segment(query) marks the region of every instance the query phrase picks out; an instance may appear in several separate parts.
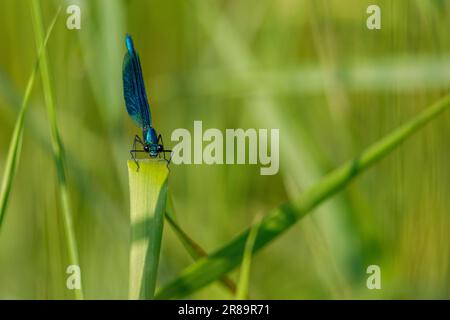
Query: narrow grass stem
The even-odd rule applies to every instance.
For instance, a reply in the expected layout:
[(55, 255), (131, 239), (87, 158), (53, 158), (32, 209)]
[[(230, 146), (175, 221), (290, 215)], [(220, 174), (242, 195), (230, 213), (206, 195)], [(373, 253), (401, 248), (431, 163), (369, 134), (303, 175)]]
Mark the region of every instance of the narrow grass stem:
[[(176, 222), (173, 203), (169, 192), (168, 200), (168, 204), (166, 210), (166, 219), (169, 224), (184, 247), (189, 254), (195, 261), (201, 258), (208, 257), (208, 253), (182, 229), (182, 227)], [(220, 279), (220, 283), (230, 292), (233, 297), (236, 293), (237, 287), (235, 283), (232, 279), (227, 276), (225, 276)]]
[[(57, 120), (54, 99), (46, 50), (44, 49), (42, 55), (41, 64), (40, 68), (44, 95), (50, 126), (52, 147), (58, 178), (59, 192), (62, 210), (63, 222), (64, 226), (70, 265), (80, 266), (79, 262), (77, 245), (73, 223), (70, 201), (65, 169), (66, 168), (63, 144), (60, 135)], [(36, 44), (43, 42), (43, 26), (40, 5), (38, 0), (31, 0), (31, 5), (35, 34)], [(82, 286), (78, 289), (74, 289), (75, 298), (79, 300), (84, 298)]]
[(249, 287), (250, 281), (251, 265), (254, 246), (259, 227), (260, 222), (257, 217), (254, 224), (251, 228), (245, 244), (244, 252), (242, 260), (238, 285), (236, 296), (236, 299), (241, 300), (249, 299), (248, 298)]
[(28, 108), (28, 104), (34, 84), (36, 75), (41, 57), (47, 44), (52, 31), (61, 10), (58, 10), (53, 19), (46, 33), (45, 39), (40, 44), (36, 60), (31, 74), (28, 80), (24, 96), (22, 101), (20, 110), (16, 121), (8, 150), (7, 158), (3, 177), (0, 192), (0, 231), (5, 216), (12, 185), (20, 158), (20, 153), (22, 145), (24, 122), (25, 116)]

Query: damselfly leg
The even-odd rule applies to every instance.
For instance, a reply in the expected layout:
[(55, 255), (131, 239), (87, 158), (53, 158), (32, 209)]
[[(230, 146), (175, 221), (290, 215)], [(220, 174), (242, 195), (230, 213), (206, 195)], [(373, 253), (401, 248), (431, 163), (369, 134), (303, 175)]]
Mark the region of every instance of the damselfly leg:
[(137, 150), (136, 148), (136, 144), (137, 142), (143, 146), (144, 148), (144, 144), (141, 139), (138, 135), (135, 135), (133, 144), (133, 148), (134, 149), (130, 150), (130, 155), (131, 153), (132, 158), (136, 164), (137, 166), (137, 171), (139, 171), (139, 167), (140, 167), (136, 157), (136, 152), (146, 152), (143, 150)]
[[(171, 155), (172, 150), (165, 150), (164, 148), (164, 144), (163, 139), (161, 133), (160, 135), (159, 133), (157, 142), (161, 145), (163, 150), (160, 151), (159, 156), (162, 152), (163, 154), (164, 159), (167, 163), (168, 166), (170, 164), (172, 155)], [(170, 156), (168, 161), (166, 158), (166, 154), (167, 152), (170, 153)]]

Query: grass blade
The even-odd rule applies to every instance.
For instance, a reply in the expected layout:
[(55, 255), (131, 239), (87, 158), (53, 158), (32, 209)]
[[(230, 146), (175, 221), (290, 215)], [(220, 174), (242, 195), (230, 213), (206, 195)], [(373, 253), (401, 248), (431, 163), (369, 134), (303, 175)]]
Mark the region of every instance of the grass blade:
[[(173, 203), (169, 192), (166, 207), (165, 217), (170, 226), (181, 243), (191, 257), (195, 261), (201, 258), (208, 256), (207, 252), (184, 231), (176, 221)], [(132, 242), (138, 242), (148, 238), (148, 231), (146, 226), (150, 225), (152, 219), (149, 217), (144, 220), (138, 221), (132, 224)], [(229, 290), (233, 297), (236, 293), (236, 285), (232, 279), (226, 276), (225, 276), (219, 280), (225, 288)]]
[(178, 224), (175, 220), (173, 212), (173, 205), (168, 204), (166, 211), (166, 219), (174, 232), (189, 254), (194, 260), (196, 260), (202, 257), (207, 257), (207, 252), (199, 245), (189, 236), (187, 234)]
[[(256, 237), (253, 253), (257, 252), (283, 233), (296, 222), (323, 202), (345, 187), (348, 183), (400, 145), (406, 139), (444, 111), (450, 106), (450, 96), (448, 95), (423, 111), (417, 116), (367, 148), (361, 155), (337, 168), (293, 201), (284, 204), (274, 210), (263, 219)], [(249, 231), (248, 229), (226, 245), (208, 257), (201, 259), (186, 269), (181, 275), (159, 291), (156, 296), (157, 299), (179, 298), (190, 294), (221, 277), (236, 267), (241, 261)]]
[(250, 279), (250, 273), (252, 257), (255, 242), (259, 227), (259, 221), (257, 221), (250, 230), (247, 240), (245, 244), (244, 252), (241, 265), (240, 276), (237, 290), (236, 299), (243, 300), (247, 299), (248, 295), (248, 291)]
[[(165, 209), (166, 207), (168, 170), (166, 162), (157, 160), (138, 160), (140, 167), (138, 172), (135, 160), (128, 160), (128, 168), (130, 192), (130, 206), (131, 238), (129, 286), (129, 299), (153, 299), (157, 277)], [(143, 233), (146, 237), (140, 237)]]
[(60, 10), (57, 11), (46, 33), (45, 39), (41, 42), (36, 61), (31, 74), (28, 80), (24, 96), (22, 101), (20, 110), (16, 121), (8, 150), (7, 158), (3, 177), (1, 186), (0, 197), (0, 231), (6, 212), (6, 210), (13, 182), (20, 157), (20, 153), (22, 145), (23, 131), (25, 115), (28, 108), (28, 104), (32, 89), (34, 85), (35, 78), (39, 65), (40, 59), (58, 17)]
[[(52, 87), (50, 79), (50, 74), (47, 57), (47, 53), (44, 47), (42, 55), (40, 68), (43, 88), (45, 101), (50, 124), (52, 147), (57, 172), (59, 187), (59, 192), (62, 209), (63, 220), (67, 245), (69, 260), (70, 265), (80, 266), (79, 262), (77, 246), (74, 229), (69, 195), (66, 176), (66, 166), (64, 154), (64, 150), (58, 127)], [(43, 41), (43, 26), (39, 0), (31, 0), (31, 10), (32, 12), (36, 43), (38, 44)], [(83, 292), (82, 287), (74, 290), (75, 299), (83, 299)]]
[[(195, 261), (201, 258), (208, 257), (207, 252), (186, 233), (178, 224), (175, 219), (174, 209), (173, 205), (172, 200), (169, 193), (169, 201), (166, 210), (166, 219), (179, 240), (180, 240), (186, 250), (189, 254)], [(229, 290), (232, 295), (236, 295), (236, 283), (230, 278), (225, 276), (220, 279), (220, 281), (225, 288)]]

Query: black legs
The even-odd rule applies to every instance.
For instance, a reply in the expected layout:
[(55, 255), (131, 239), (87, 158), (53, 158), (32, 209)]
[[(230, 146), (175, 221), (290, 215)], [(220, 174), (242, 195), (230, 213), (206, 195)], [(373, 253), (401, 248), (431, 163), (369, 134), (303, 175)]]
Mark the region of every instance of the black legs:
[(163, 139), (161, 133), (160, 135), (159, 133), (157, 142), (162, 146), (162, 149), (159, 154), (163, 153), (164, 160), (167, 161), (167, 165), (169, 165), (171, 160), (171, 156), (170, 156), (168, 161), (166, 158), (166, 154), (168, 151), (171, 155), (172, 150), (165, 150), (164, 148), (164, 144)]
[[(140, 150), (136, 148), (137, 144), (140, 144), (145, 150), (145, 145), (141, 138), (137, 135), (135, 135), (133, 143), (133, 147), (131, 151), (130, 149), (130, 154), (137, 166), (137, 171), (139, 171), (139, 167), (140, 167), (136, 157), (136, 153), (139, 152), (143, 152), (147, 153), (149, 151), (141, 150)], [(165, 150), (162, 136), (159, 133), (157, 141), (158, 147), (158, 156), (161, 157), (161, 152), (163, 155), (164, 159), (167, 163), (167, 165), (169, 165), (171, 160), (171, 155), (167, 161), (166, 154), (166, 153), (170, 153), (173, 151), (171, 150)]]
[(138, 135), (135, 135), (133, 144), (133, 148), (130, 152), (132, 158), (135, 162), (137, 166), (137, 171), (139, 171), (139, 164), (136, 157), (136, 152), (146, 152), (143, 150), (137, 150), (136, 147), (136, 142), (137, 142), (143, 146), (144, 148), (144, 144), (141, 139)]

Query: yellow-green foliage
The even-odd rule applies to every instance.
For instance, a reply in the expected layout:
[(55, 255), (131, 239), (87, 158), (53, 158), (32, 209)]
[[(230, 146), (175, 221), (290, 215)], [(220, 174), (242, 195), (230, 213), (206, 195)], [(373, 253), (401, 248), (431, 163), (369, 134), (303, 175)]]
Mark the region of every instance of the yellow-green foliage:
[(129, 299), (149, 299), (153, 298), (156, 284), (163, 226), (167, 195), (167, 188), (168, 172), (166, 160), (138, 160), (140, 168), (137, 171), (137, 166), (134, 160), (128, 160), (128, 166), (130, 193), (130, 218), (131, 228), (130, 261), (129, 294)]
[[(130, 220), (129, 185), (125, 166), (134, 135), (141, 133), (126, 113), (122, 95), (121, 73), (125, 33), (129, 31), (138, 47), (155, 129), (163, 135), (166, 148), (174, 147), (169, 137), (175, 128), (192, 128), (193, 120), (202, 120), (205, 128), (280, 128), (280, 174), (262, 178), (256, 165), (191, 165), (170, 167), (170, 189), (176, 209), (176, 223), (210, 255), (247, 229), (256, 213), (269, 213), (284, 202), (291, 202), (333, 170), (421, 112), (426, 107), (445, 95), (450, 87), (450, 40), (450, 1), (377, 0), (382, 10), (382, 30), (367, 30), (366, 23), (368, 1), (342, 0), (248, 0), (209, 1), (195, 0), (151, 1), (94, 0), (90, 1), (41, 1), (43, 26), (48, 26), (59, 5), (64, 5), (47, 47), (48, 63), (59, 134), (65, 149), (67, 192), (73, 218), (74, 237), (77, 241), (85, 298), (128, 298)], [(250, 298), (450, 298), (450, 221), (449, 116), (446, 112), (334, 196), (252, 257)], [(70, 261), (66, 243), (60, 187), (42, 82), (37, 76), (24, 124), (23, 146), (0, 235), (0, 298), (73, 299), (74, 293), (66, 288), (66, 268)], [(35, 29), (28, 1), (2, 0), (0, 14), (0, 174), (2, 180), (9, 146), (27, 82), (36, 59)], [(194, 262), (170, 227), (164, 229), (157, 284), (164, 288)], [(234, 298), (217, 281), (192, 294), (188, 298)], [(81, 3), (82, 17), (81, 30), (68, 30), (65, 25), (67, 4)], [(368, 290), (365, 285), (367, 265), (379, 264), (382, 274), (382, 290)], [(236, 270), (227, 275), (236, 282)]]

